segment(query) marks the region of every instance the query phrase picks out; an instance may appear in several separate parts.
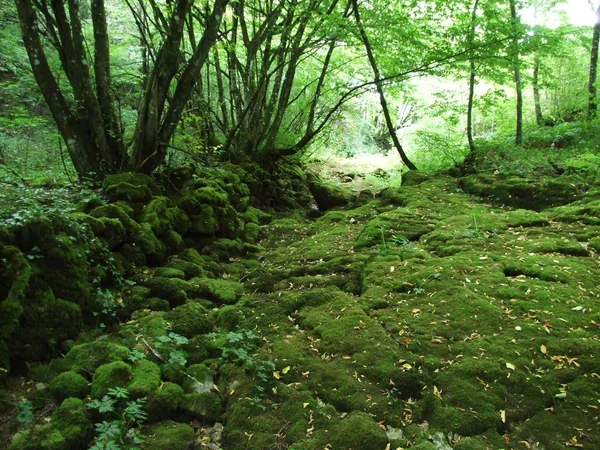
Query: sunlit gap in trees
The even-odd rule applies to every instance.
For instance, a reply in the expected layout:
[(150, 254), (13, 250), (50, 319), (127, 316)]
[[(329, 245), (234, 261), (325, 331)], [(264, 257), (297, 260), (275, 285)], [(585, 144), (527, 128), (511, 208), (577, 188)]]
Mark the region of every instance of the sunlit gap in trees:
[(543, 25), (552, 28), (556, 28), (562, 25), (568, 24), (576, 26), (587, 26), (592, 27), (595, 22), (595, 9), (598, 5), (598, 1), (582, 0), (569, 0), (559, 4), (549, 12), (542, 12), (539, 6), (536, 14), (534, 6), (529, 7), (522, 9), (522, 18), (524, 22), (530, 25)]

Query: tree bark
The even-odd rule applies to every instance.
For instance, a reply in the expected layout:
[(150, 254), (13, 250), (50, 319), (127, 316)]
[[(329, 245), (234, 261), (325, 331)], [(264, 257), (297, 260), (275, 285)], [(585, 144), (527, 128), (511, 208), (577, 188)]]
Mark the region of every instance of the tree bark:
[(395, 147), (399, 154), (404, 164), (411, 170), (417, 170), (416, 166), (409, 160), (404, 150), (397, 137), (384, 93), (380, 73), (365, 30), (362, 24), (357, 0), (351, 0), (354, 14), (360, 36), (365, 48), (369, 62), (371, 66), (374, 75), (376, 88), (378, 92), (382, 109), (387, 127)]
[(590, 63), (590, 67), (588, 87), (589, 98), (588, 103), (587, 118), (591, 119), (596, 116), (597, 108), (597, 101), (596, 97), (597, 93), (596, 83), (600, 35), (600, 5), (596, 10), (596, 22), (593, 29), (593, 33)]
[(510, 0), (510, 9), (513, 35), (512, 44), (512, 52), (514, 71), (514, 77), (517, 100), (516, 111), (516, 133), (515, 142), (518, 146), (522, 145), (523, 139), (522, 125), (523, 107), (522, 80), (521, 81), (519, 54), (519, 36), (518, 27), (519, 23), (516, 8), (516, 0)]
[[(469, 83), (469, 90), (467, 110), (467, 135), (470, 152), (474, 153), (476, 149), (473, 136), (473, 114), (474, 94), (476, 78), (475, 62), (473, 50), (471, 51), (469, 57), (470, 68)], [(476, 27), (477, 11), (479, 0), (475, 0), (472, 11), (470, 28), (469, 33), (469, 47), (473, 49), (474, 45)]]
[(532, 84), (533, 90), (534, 102), (536, 121), (537, 125), (541, 127), (546, 125), (545, 119), (544, 119), (541, 107), (540, 91), (539, 86), (539, 69), (540, 65), (539, 58), (536, 53), (534, 57), (534, 62)]

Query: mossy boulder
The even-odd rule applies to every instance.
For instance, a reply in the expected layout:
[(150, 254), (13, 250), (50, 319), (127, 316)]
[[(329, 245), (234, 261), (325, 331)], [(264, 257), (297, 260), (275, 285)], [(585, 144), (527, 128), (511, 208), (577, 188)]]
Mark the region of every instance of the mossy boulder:
[(67, 448), (67, 443), (64, 436), (61, 433), (53, 424), (46, 424), (44, 425), (36, 425), (19, 433), (14, 436), (13, 440), (7, 450), (63, 450)]
[(102, 187), (107, 197), (113, 202), (121, 200), (133, 203), (140, 202), (146, 202), (150, 200), (153, 195), (160, 195), (160, 190), (157, 184), (150, 176), (140, 173), (126, 172), (124, 173), (109, 175), (103, 180)]
[(225, 305), (218, 309), (216, 313), (216, 321), (217, 325), (227, 331), (234, 330), (240, 323), (243, 319), (244, 315), (238, 307), (233, 305)]
[(172, 201), (166, 197), (156, 197), (144, 207), (139, 217), (140, 223), (149, 223), (154, 233), (159, 236), (172, 229), (183, 235), (186, 234), (191, 224), (190, 220), (184, 212), (179, 207), (174, 207)]
[(166, 421), (151, 425), (144, 429), (144, 433), (146, 440), (143, 445), (143, 450), (162, 450), (166, 449), (173, 450), (187, 450), (192, 446), (196, 436), (193, 428), (186, 424), (170, 421)]
[(200, 205), (198, 209), (197, 213), (189, 213), (189, 217), (191, 222), (190, 230), (188, 231), (202, 235), (211, 236), (215, 235), (218, 229), (217, 216), (213, 207), (209, 205)]
[(352, 412), (349, 416), (341, 421), (330, 432), (330, 441), (332, 448), (352, 450), (380, 450), (385, 448), (388, 443), (386, 433), (369, 414), (362, 412)]
[(166, 247), (167, 254), (173, 254), (177, 253), (182, 250), (185, 246), (184, 239), (179, 233), (174, 230), (168, 230), (162, 235), (160, 239)]
[(259, 239), (261, 230), (259, 225), (251, 222), (250, 223), (246, 223), (244, 227), (244, 237), (246, 241), (253, 243), (257, 242)]
[(168, 267), (158, 267), (154, 272), (155, 277), (174, 278), (185, 280), (186, 276), (184, 271), (176, 268)]
[(90, 393), (90, 384), (88, 380), (78, 373), (72, 371), (68, 371), (60, 374), (51, 381), (49, 385), (49, 389), (56, 402), (59, 403), (65, 399), (70, 397), (77, 398), (84, 398)]
[(130, 356), (130, 349), (120, 344), (104, 340), (99, 340), (93, 342), (81, 344), (74, 346), (67, 354), (64, 361), (64, 365), (74, 371), (92, 373), (101, 365), (116, 361), (124, 361)]
[(134, 233), (137, 229), (139, 225), (135, 222), (131, 216), (122, 208), (114, 204), (110, 204), (97, 207), (90, 212), (91, 216), (99, 219), (104, 218), (115, 219), (119, 221), (123, 226), (128, 233)]
[(272, 216), (265, 212), (260, 209), (250, 206), (242, 213), (242, 218), (245, 222), (249, 222), (261, 225), (269, 224), (272, 220)]
[(147, 360), (140, 360), (135, 363), (133, 367), (133, 373), (131, 377), (131, 381), (127, 384), (127, 389), (130, 393), (132, 398), (138, 398), (147, 397), (153, 393), (160, 386), (161, 380), (161, 371), (159, 365)]
[(184, 395), (183, 389), (177, 384), (169, 382), (166, 382), (161, 385), (149, 395), (144, 409), (148, 412), (149, 420), (153, 422), (170, 418), (177, 410), (180, 403)]
[(101, 398), (108, 393), (109, 388), (122, 387), (126, 387), (132, 379), (133, 373), (132, 367), (128, 364), (122, 361), (115, 361), (98, 367), (98, 368), (94, 374), (91, 386), (91, 394), (92, 398)]
[(195, 278), (189, 281), (196, 285), (200, 295), (205, 297), (213, 301), (218, 304), (235, 304), (243, 291), (243, 287), (240, 283), (233, 281), (221, 279)]
[(146, 287), (150, 288), (152, 296), (162, 298), (168, 301), (171, 306), (173, 307), (184, 304), (187, 299), (187, 293), (191, 291), (193, 287), (190, 283), (178, 278), (168, 278), (160, 276), (156, 276), (144, 281)]
[(308, 179), (309, 182), (308, 187), (318, 206), (319, 210), (323, 211), (338, 207), (344, 207), (350, 204), (353, 200), (351, 196), (339, 187), (329, 182), (326, 182), (320, 179), (314, 174), (309, 174)]
[(92, 436), (93, 430), (92, 423), (89, 416), (89, 409), (81, 399), (77, 398), (66, 398), (52, 415), (52, 424), (60, 431), (66, 442), (68, 448), (83, 448), (88, 444)]
[(132, 244), (139, 248), (146, 258), (149, 264), (160, 265), (164, 260), (166, 256), (166, 246), (157, 237), (152, 230), (151, 225), (147, 223), (142, 223), (137, 229), (135, 233), (131, 235), (131, 240)]
[(423, 172), (415, 170), (410, 170), (402, 175), (402, 186), (416, 186), (421, 184), (430, 179), (429, 175)]
[(192, 301), (188, 302), (173, 309), (166, 314), (165, 318), (171, 325), (171, 331), (189, 338), (196, 335), (209, 333), (213, 329), (213, 325), (208, 316), (208, 311), (203, 306), (196, 302)]
[(182, 410), (209, 423), (213, 423), (218, 420), (223, 413), (222, 403), (217, 393), (207, 392), (205, 393), (201, 393), (185, 394), (181, 402), (180, 407)]

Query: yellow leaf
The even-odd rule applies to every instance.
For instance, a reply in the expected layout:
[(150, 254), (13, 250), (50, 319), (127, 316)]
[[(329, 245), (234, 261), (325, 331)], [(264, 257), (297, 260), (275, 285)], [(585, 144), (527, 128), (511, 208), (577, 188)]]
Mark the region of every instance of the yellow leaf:
[(498, 411), (500, 412), (501, 419), (503, 423), (506, 423), (506, 412), (507, 411), (503, 410)]
[(310, 403), (306, 402), (304, 403), (303, 404), (303, 408), (304, 408), (308, 407)]
[(277, 380), (281, 379), (281, 373), (280, 375), (279, 371), (275, 371), (274, 373), (273, 371), (273, 377), (277, 379)]
[(547, 349), (545, 345), (541, 345), (540, 348), (541, 353), (545, 355), (547, 354)]
[(433, 389), (433, 394), (440, 399), (442, 399), (441, 393), (435, 385)]
[(507, 361), (506, 366), (507, 368), (511, 370), (515, 370), (516, 368), (512, 363), (508, 363)]
[(212, 389), (217, 392), (220, 392), (220, 390), (218, 386), (219, 385), (213, 384)]
[(290, 370), (291, 368), (290, 366), (286, 366), (282, 371), (283, 374), (287, 374)]

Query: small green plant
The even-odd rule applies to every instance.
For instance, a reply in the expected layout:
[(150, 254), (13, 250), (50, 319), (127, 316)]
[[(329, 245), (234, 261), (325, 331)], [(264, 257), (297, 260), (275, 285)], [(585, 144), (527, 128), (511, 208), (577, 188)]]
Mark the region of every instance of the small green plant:
[(17, 420), (21, 423), (26, 424), (32, 424), (35, 419), (32, 402), (29, 400), (24, 400), (17, 405), (17, 407), (19, 412), (17, 416)]
[(104, 420), (95, 424), (96, 435), (91, 450), (119, 450), (123, 448), (133, 449), (142, 444), (144, 440), (139, 428), (147, 419), (147, 414), (143, 409), (146, 399), (129, 400), (129, 391), (124, 388), (117, 387), (109, 389), (107, 394), (101, 399), (96, 399), (87, 403), (88, 407), (96, 410), (102, 415)]

